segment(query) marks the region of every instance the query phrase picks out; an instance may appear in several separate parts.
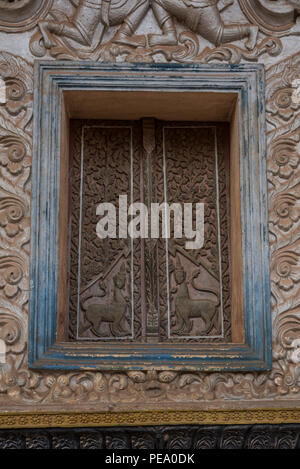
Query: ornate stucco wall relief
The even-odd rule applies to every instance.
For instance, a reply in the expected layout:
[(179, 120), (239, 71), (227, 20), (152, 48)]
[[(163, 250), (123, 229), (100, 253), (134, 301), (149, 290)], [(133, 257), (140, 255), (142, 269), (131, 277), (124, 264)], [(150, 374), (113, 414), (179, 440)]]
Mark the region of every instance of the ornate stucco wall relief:
[(56, 1), (46, 18), (39, 21), (39, 30), (31, 37), (30, 50), (35, 57), (51, 56), (57, 59), (86, 59), (110, 61), (126, 60), (133, 62), (148, 62), (161, 60), (187, 62), (229, 61), (235, 63), (245, 60), (255, 61), (264, 54), (274, 56), (280, 53), (282, 42), (277, 38), (292, 35), (299, 35), (298, 10), (295, 2), (288, 0), (246, 0), (199, 0), (195, 1), (181, 0), (140, 0), (136, 2), (113, 0), (108, 2), (83, 0), (67, 0), (63, 2)]
[[(120, 408), (134, 402), (137, 407), (198, 408), (202, 406), (221, 407), (300, 406), (300, 392), (299, 337), (300, 331), (299, 306), (300, 251), (299, 236), (299, 104), (292, 101), (294, 79), (300, 78), (300, 65), (297, 23), (299, 14), (296, 3), (291, 1), (244, 0), (236, 1), (219, 13), (224, 22), (246, 23), (259, 28), (256, 45), (251, 51), (245, 45), (247, 38), (218, 45), (204, 41), (200, 33), (196, 34), (175, 18), (178, 42), (174, 45), (124, 45), (111, 41), (122, 25), (108, 26), (100, 43), (93, 37), (93, 44), (83, 45), (66, 36), (50, 32), (54, 45), (46, 49), (38, 21), (53, 22), (63, 32), (64, 21), (68, 22), (78, 14), (81, 2), (65, 0), (47, 2), (49, 9), (47, 14), (41, 13), (32, 22), (29, 18), (19, 25), (0, 24), (1, 48), (16, 53), (0, 53), (0, 74), (8, 87), (7, 102), (0, 105), (0, 153), (1, 157), (0, 204), (0, 242), (1, 246), (0, 281), (1, 315), (0, 338), (5, 340), (8, 352), (6, 366), (0, 365), (0, 411), (17, 408), (30, 411), (36, 405), (41, 410), (52, 408), (58, 411), (68, 406), (69, 410), (99, 406), (103, 409)], [(30, 220), (29, 213), (31, 201), (30, 184), (32, 145), (31, 131), (33, 79), (32, 63), (38, 57), (58, 59), (147, 62), (152, 60), (188, 62), (227, 62), (232, 63), (257, 61), (266, 64), (267, 120), (269, 190), (269, 233), (272, 253), (270, 269), (272, 278), (273, 368), (271, 372), (258, 373), (222, 373), (152, 372), (32, 372), (27, 369), (27, 328), (29, 312), (28, 301), (31, 288), (29, 281)], [(162, 33), (150, 9), (131, 37)], [(0, 3), (0, 20), (4, 14), (6, 1)], [(23, 39), (26, 43), (26, 50), (20, 58), (20, 48)], [(265, 7), (265, 16), (261, 16), (261, 7)], [(30, 426), (36, 421), (32, 417)]]
[[(300, 395), (299, 380), (300, 367), (293, 353), (298, 348), (295, 339), (299, 334), (300, 325), (297, 313), (298, 281), (299, 272), (297, 267), (298, 245), (297, 229), (299, 220), (296, 209), (298, 202), (297, 188), (299, 107), (291, 101), (293, 79), (299, 78), (299, 54), (285, 60), (267, 70), (267, 112), (269, 145), (270, 219), (270, 233), (272, 250), (273, 338), (273, 372), (260, 374), (160, 372), (97, 373), (87, 372), (60, 373), (32, 372), (27, 370), (27, 345), (26, 336), (20, 332), (27, 329), (29, 284), (28, 271), (29, 213), (26, 208), (30, 202), (28, 180), (30, 174), (32, 97), (32, 67), (21, 58), (1, 53), (1, 74), (6, 82), (13, 82), (18, 78), (23, 92), (1, 105), (1, 153), (2, 157), (1, 174), (1, 188), (11, 193), (3, 193), (1, 241), (3, 247), (1, 268), (2, 280), (1, 298), (6, 310), (7, 319), (1, 327), (1, 335), (7, 343), (9, 352), (7, 364), (1, 368), (1, 405), (13, 407), (18, 403), (26, 407), (38, 402), (41, 406), (68, 404), (88, 405), (96, 401), (116, 405), (132, 401), (149, 405), (153, 402), (164, 402), (168, 405), (182, 403), (196, 405), (209, 401), (218, 403), (225, 398), (227, 403), (242, 399), (250, 400), (254, 405), (272, 399), (280, 404), (285, 397), (297, 403)], [(19, 161), (14, 163), (15, 151), (11, 156), (6, 141), (11, 135), (26, 152), (21, 150)], [(19, 207), (13, 227), (5, 223), (11, 201)], [(17, 225), (21, 228), (16, 232)]]

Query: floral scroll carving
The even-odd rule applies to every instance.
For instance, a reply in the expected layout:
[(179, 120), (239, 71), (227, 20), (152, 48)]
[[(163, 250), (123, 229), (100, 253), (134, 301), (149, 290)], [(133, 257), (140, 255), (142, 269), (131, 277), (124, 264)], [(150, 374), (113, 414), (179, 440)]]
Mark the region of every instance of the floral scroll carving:
[(24, 362), (27, 345), (27, 307), (29, 291), (29, 266), (28, 257), (29, 251), (30, 229), (29, 209), (30, 203), (30, 191), (29, 182), (32, 145), (31, 138), (32, 94), (33, 87), (32, 80), (32, 67), (24, 60), (7, 53), (0, 52), (0, 75), (6, 87), (6, 103), (0, 104), (0, 244), (0, 301), (1, 305), (0, 318), (0, 338), (6, 343), (6, 364), (0, 367), (0, 388), (1, 396), (9, 394), (10, 390), (14, 390), (13, 394), (21, 386), (28, 371), (19, 371)]
[(24, 229), (22, 225), (25, 216), (28, 211), (28, 207), (26, 203), (23, 198), (4, 189), (0, 187), (0, 225), (5, 231), (8, 237), (12, 238), (18, 235)]
[(269, 151), (270, 220), (271, 268), (273, 301), (274, 331), (274, 356), (276, 360), (272, 374), (275, 383), (279, 389), (279, 393), (283, 395), (290, 393), (295, 395), (299, 394), (299, 380), (300, 370), (297, 358), (298, 350), (298, 344), (297, 339), (300, 333), (299, 310), (299, 227), (298, 206), (299, 194), (298, 190), (299, 180), (299, 104), (292, 101), (292, 91), (293, 81), (300, 77), (299, 54), (285, 60), (274, 66), (269, 70), (267, 112), (269, 123), (268, 139)]

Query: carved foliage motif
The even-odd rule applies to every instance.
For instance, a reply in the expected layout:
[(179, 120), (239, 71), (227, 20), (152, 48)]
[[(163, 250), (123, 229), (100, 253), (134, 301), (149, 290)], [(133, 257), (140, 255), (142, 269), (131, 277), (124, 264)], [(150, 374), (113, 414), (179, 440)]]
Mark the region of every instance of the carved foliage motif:
[(276, 359), (273, 372), (275, 382), (278, 386), (281, 394), (293, 393), (299, 395), (299, 381), (300, 371), (298, 353), (298, 340), (300, 331), (299, 312), (299, 220), (298, 195), (299, 175), (299, 134), (300, 122), (299, 113), (300, 105), (292, 101), (292, 82), (300, 77), (300, 66), (299, 55), (295, 55), (273, 67), (269, 78), (268, 99), (267, 107), (269, 122), (268, 140), (269, 144), (269, 175), (270, 197), (270, 238), (272, 258), (271, 263), (271, 270), (273, 294), (274, 338), (274, 355)]
[(0, 75), (6, 86), (6, 104), (0, 104), (0, 244), (0, 301), (1, 305), (0, 322), (0, 338), (6, 343), (6, 364), (0, 367), (0, 391), (4, 396), (9, 392), (14, 396), (16, 390), (27, 380), (28, 371), (19, 369), (24, 363), (26, 348), (27, 324), (29, 285), (29, 264), (28, 260), (30, 233), (29, 224), (30, 188), (28, 184), (30, 175), (31, 141), (32, 94), (32, 67), (24, 60), (3, 52), (0, 55)]
[[(1, 247), (1, 294), (0, 337), (4, 339), (8, 347), (8, 361), (0, 369), (1, 408), (12, 406), (18, 403), (25, 406), (32, 403), (51, 404), (71, 404), (75, 402), (84, 406), (92, 402), (111, 404), (137, 402), (143, 403), (152, 402), (166, 403), (170, 406), (172, 402), (198, 402), (219, 399), (235, 400), (244, 399), (255, 401), (287, 397), (291, 400), (299, 400), (300, 392), (299, 335), (300, 331), (299, 302), (299, 222), (298, 209), (299, 191), (299, 133), (300, 119), (299, 106), (291, 101), (292, 80), (300, 77), (300, 56), (298, 54), (267, 69), (268, 166), (270, 211), (270, 235), (272, 262), (273, 369), (270, 373), (199, 373), (158, 371), (154, 372), (86, 372), (50, 373), (46, 372), (34, 373), (28, 370), (26, 364), (27, 306), (29, 285), (28, 270), (28, 250), (29, 236), (28, 223), (29, 191), (28, 180), (30, 169), (25, 162), (21, 173), (11, 172), (7, 164), (1, 164), (0, 225)], [(32, 69), (24, 59), (5, 53), (0, 53), (0, 74), (7, 83), (17, 83), (15, 99), (9, 99), (6, 104), (0, 104), (1, 126), (1, 138), (8, 139), (13, 135), (23, 147), (28, 148), (27, 157), (31, 157), (31, 135)]]
[(32, 76), (32, 70), (25, 60), (17, 59), (6, 53), (0, 53), (0, 64), (1, 76), (7, 88), (7, 104), (0, 104), (0, 172), (1, 176), (0, 197), (0, 233), (1, 239), (0, 262), (0, 295), (4, 297), (5, 301), (8, 299), (16, 301), (16, 306), (22, 307), (27, 302), (28, 296), (27, 285), (28, 267), (29, 218), (30, 192), (28, 186), (28, 180), (30, 175), (31, 137)]

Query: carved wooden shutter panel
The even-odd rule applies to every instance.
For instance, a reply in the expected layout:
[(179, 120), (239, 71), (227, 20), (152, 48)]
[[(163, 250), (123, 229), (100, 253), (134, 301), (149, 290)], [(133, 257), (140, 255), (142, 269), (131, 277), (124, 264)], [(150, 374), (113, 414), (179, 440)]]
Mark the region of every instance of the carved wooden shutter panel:
[[(226, 125), (176, 122), (161, 122), (146, 118), (138, 122), (96, 121), (73, 121), (71, 136), (71, 160), (72, 198), (70, 218), (70, 281), (69, 322), (70, 338), (77, 340), (96, 340), (155, 343), (168, 342), (231, 341), (230, 303), (229, 225), (229, 176), (227, 138), (228, 130)], [(97, 204), (104, 202), (113, 203), (118, 211), (119, 195), (127, 195), (129, 204), (133, 202), (144, 202), (149, 212), (149, 237), (151, 233), (151, 203), (179, 203), (183, 207), (183, 203), (193, 204), (201, 202), (205, 203), (205, 241), (202, 249), (190, 250), (185, 248), (186, 238), (173, 238), (174, 230), (171, 222), (171, 239), (140, 239), (120, 238), (99, 240), (95, 228), (99, 219), (96, 213)], [(195, 224), (195, 212), (192, 219)]]

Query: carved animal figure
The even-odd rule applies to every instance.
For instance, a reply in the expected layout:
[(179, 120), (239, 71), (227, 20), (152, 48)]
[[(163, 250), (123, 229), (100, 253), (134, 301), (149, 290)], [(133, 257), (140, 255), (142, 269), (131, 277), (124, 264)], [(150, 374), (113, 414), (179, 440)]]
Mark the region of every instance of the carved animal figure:
[[(218, 6), (218, 0), (151, 0), (152, 8), (155, 16), (163, 32), (163, 35), (149, 35), (149, 41), (150, 45), (173, 45), (178, 43), (176, 29), (173, 19), (174, 18), (183, 23), (191, 30), (217, 46), (240, 39), (247, 38), (246, 47), (251, 50), (255, 47), (259, 28), (248, 23), (240, 24), (232, 24), (226, 25), (222, 20)], [(233, 2), (231, 0), (225, 0), (220, 8), (223, 9)]]
[[(177, 320), (177, 328), (172, 332), (176, 334), (181, 335), (190, 333), (193, 326), (191, 319), (200, 318), (204, 321), (205, 327), (203, 331), (201, 331), (201, 335), (206, 335), (210, 333), (213, 328), (214, 328), (218, 331), (220, 327), (219, 322), (219, 314), (218, 310), (219, 302), (218, 294), (214, 290), (208, 289), (202, 289), (196, 288), (198, 291), (211, 293), (216, 295), (216, 301), (197, 299), (191, 299), (186, 280), (186, 273), (182, 267), (178, 259), (175, 272), (175, 278), (176, 282), (179, 286), (175, 301), (175, 312)], [(194, 276), (191, 284), (194, 286)], [(198, 276), (198, 271), (195, 276)]]
[(128, 304), (128, 300), (124, 296), (122, 291), (125, 285), (126, 279), (124, 264), (117, 275), (113, 278), (114, 284), (113, 302), (106, 304), (90, 304), (87, 306), (81, 303), (81, 307), (85, 314), (86, 319), (92, 326), (92, 332), (99, 337), (104, 336), (100, 329), (102, 323), (109, 323), (112, 336), (125, 336), (129, 334), (129, 331), (122, 327), (122, 322), (125, 318), (125, 315)]
[(51, 36), (54, 34), (58, 36), (63, 36), (74, 40), (80, 44), (87, 46), (91, 46), (98, 25), (101, 24), (107, 27), (119, 25), (122, 25), (113, 40), (118, 43), (135, 46), (146, 46), (146, 36), (133, 36), (136, 29), (150, 7), (149, 0), (136, 0), (132, 1), (124, 0), (79, 0), (78, 6), (74, 16), (70, 21), (60, 22), (45, 20), (39, 22), (39, 27), (43, 37), (45, 47), (49, 49), (55, 45)]

